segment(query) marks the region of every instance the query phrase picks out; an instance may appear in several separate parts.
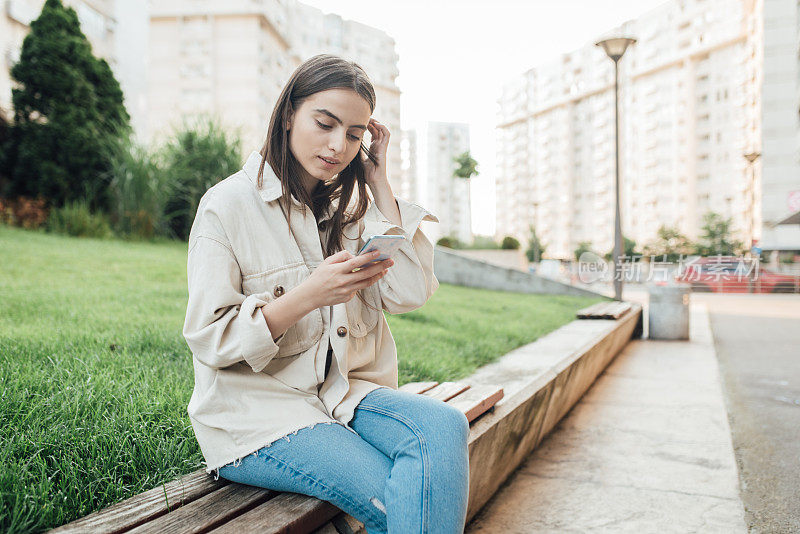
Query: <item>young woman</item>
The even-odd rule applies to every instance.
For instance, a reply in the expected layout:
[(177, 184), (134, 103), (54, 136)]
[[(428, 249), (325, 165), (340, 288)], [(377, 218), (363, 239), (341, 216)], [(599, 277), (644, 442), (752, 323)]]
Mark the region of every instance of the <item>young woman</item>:
[[(201, 199), (189, 238), (188, 273), (189, 298), (183, 334), (193, 354), (195, 386), (187, 411), (206, 462), (206, 471), (235, 482), (309, 495), (328, 501), (364, 523), (368, 533), (461, 533), (465, 525), (468, 491), (468, 421), (463, 413), (441, 401), (398, 390), (396, 347), (382, 310), (394, 315), (420, 308), (439, 286), (433, 271), (433, 246), (418, 227), (422, 220), (439, 221), (432, 213), (391, 193), (385, 165), (390, 131), (371, 116), (375, 108), (375, 93), (369, 78), (357, 64), (332, 55), (317, 55), (299, 66), (285, 86), (272, 113), (266, 142), (260, 152), (252, 152), (241, 170), (210, 188)], [(376, 257), (372, 254), (356, 255), (368, 238), (379, 234), (402, 235), (405, 241), (393, 258), (352, 272)], [(361, 143), (366, 130), (372, 135), (369, 150)]]

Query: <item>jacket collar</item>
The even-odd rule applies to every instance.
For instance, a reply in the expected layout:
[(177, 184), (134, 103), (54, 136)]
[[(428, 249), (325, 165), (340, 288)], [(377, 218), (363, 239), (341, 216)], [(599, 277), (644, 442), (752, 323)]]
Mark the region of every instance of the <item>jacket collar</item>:
[[(266, 202), (270, 202), (279, 198), (282, 194), (282, 185), (280, 180), (275, 174), (271, 166), (267, 162), (264, 166), (262, 177), (262, 186), (258, 188), (258, 170), (262, 159), (261, 154), (257, 151), (252, 151), (243, 167), (243, 171), (256, 188), (261, 198)], [(323, 214), (319, 222), (330, 219), (333, 216), (336, 206), (332, 204), (328, 209), (326, 214)], [(301, 208), (301, 203), (290, 194), (290, 198), (294, 207)]]

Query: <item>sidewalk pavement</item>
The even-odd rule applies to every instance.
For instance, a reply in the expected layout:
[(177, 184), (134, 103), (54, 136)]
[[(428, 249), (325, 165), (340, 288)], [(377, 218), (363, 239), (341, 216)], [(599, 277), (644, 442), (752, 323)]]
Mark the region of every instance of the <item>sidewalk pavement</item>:
[(677, 532), (729, 533), (746, 532), (736, 464), (706, 304), (691, 304), (690, 341), (632, 340), (579, 401), (466, 527), (465, 533), (606, 532)]

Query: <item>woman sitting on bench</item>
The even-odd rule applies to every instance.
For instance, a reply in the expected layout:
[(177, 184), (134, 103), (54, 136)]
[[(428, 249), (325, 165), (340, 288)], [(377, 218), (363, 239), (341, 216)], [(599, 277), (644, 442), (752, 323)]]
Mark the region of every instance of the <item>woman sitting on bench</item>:
[[(398, 390), (397, 349), (382, 310), (401, 314), (421, 307), (439, 286), (433, 271), (433, 246), (418, 227), (422, 220), (439, 221), (429, 211), (394, 195), (387, 179), (388, 128), (371, 117), (376, 105), (375, 91), (366, 73), (355, 63), (327, 54), (312, 57), (297, 68), (283, 89), (271, 115), (266, 141), (260, 152), (252, 152), (241, 170), (208, 189), (198, 205), (188, 245), (188, 303), (183, 334), (194, 356), (195, 386), (187, 410), (208, 471), (238, 483), (310, 495), (331, 503), (364, 523), (368, 533), (463, 533), (468, 495), (468, 420), (460, 410), (430, 397)], [(392, 259), (371, 263), (378, 255), (358, 252), (372, 235), (397, 235), (405, 237)], [(368, 150), (361, 142), (365, 130), (372, 135)]]

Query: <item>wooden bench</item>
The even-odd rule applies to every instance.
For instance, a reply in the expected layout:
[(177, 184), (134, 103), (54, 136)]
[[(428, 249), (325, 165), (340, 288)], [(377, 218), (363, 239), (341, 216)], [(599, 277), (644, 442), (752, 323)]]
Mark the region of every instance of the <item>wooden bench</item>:
[(622, 301), (613, 301), (611, 302), (600, 302), (580, 310), (576, 314), (578, 319), (618, 319), (631, 310), (631, 303)]
[[(202, 469), (108, 507), (50, 531), (57, 534), (76, 533), (205, 533), (209, 532), (243, 534), (250, 532), (269, 533), (284, 533), (351, 534), (364, 529), (362, 524), (330, 503), (303, 494), (274, 491), (231, 482), (221, 478), (215, 480)], [(460, 409), (471, 423), (488, 411), (503, 397), (503, 387), (486, 385), (472, 385), (456, 382), (416, 382), (403, 385), (401, 390), (433, 397)]]

